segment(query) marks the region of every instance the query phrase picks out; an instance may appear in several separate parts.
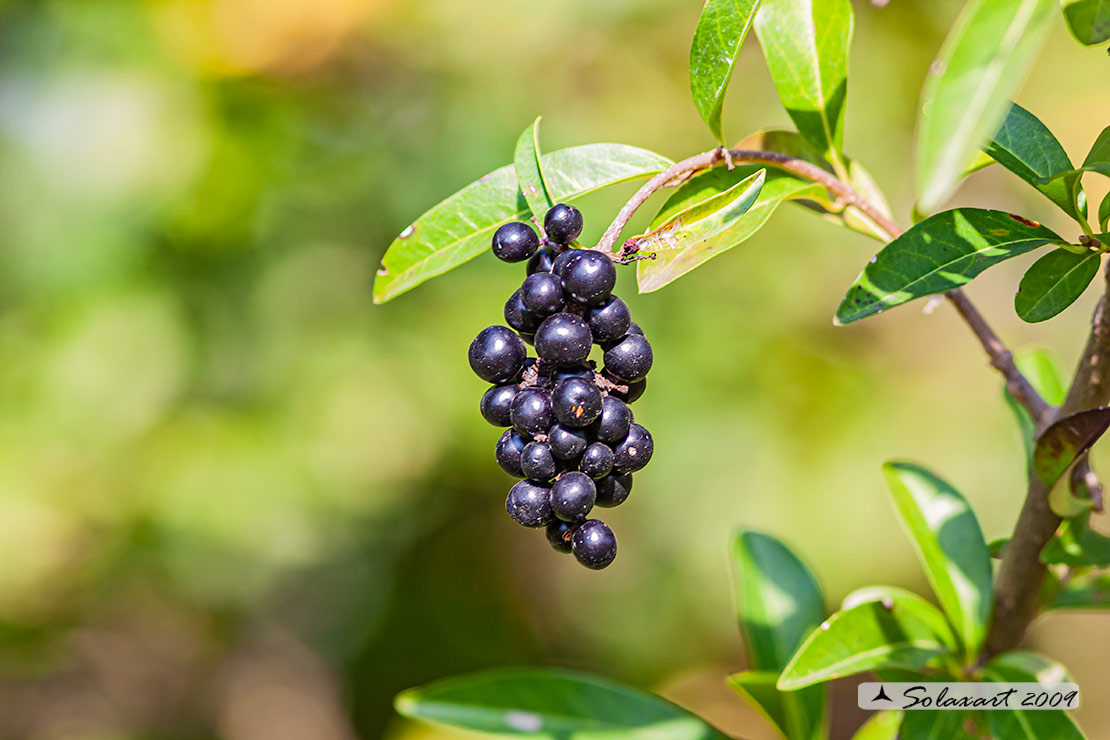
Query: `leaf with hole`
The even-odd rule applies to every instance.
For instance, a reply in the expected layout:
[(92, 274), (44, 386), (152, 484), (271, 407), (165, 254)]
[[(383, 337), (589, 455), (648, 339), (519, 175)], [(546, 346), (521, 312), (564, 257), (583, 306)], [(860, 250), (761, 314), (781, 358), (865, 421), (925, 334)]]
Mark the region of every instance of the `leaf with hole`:
[(1059, 247), (1039, 258), (1026, 272), (1020, 282), (1014, 301), (1015, 309), (1019, 317), (1026, 322), (1035, 323), (1047, 320), (1059, 314), (1079, 298), (1098, 272), (1102, 254), (1092, 251), (1077, 253)]
[(945, 292), (965, 285), (983, 271), (1003, 261), (1061, 240), (1055, 233), (1037, 223), (1002, 211), (965, 208), (938, 213), (925, 219), (888, 244), (872, 259), (848, 291), (836, 313), (835, 323), (846, 324), (869, 317), (922, 296)]
[(1051, 488), (1065, 471), (1100, 438), (1110, 425), (1110, 408), (1101, 407), (1075, 413), (1057, 421), (1050, 426), (1037, 438), (1032, 458), (1032, 467), (1035, 474), (1042, 483)]
[(521, 191), (534, 217), (541, 223), (548, 210), (554, 205), (549, 194), (541, 166), (539, 135), (541, 117), (537, 117), (532, 125), (521, 134), (516, 144), (514, 156), (514, 171)]
[[(386, 252), (374, 283), (374, 303), (384, 303), (428, 280), (452, 269), (488, 250), (493, 233), (502, 224), (527, 217), (529, 210), (520, 191), (513, 166), (505, 166), (488, 174), (449, 197), (425, 213), (396, 238)], [(551, 198), (559, 202), (568, 202), (601, 188), (654, 175), (671, 164), (670, 160), (646, 150), (619, 144), (591, 144), (559, 150), (542, 156), (541, 160)]]
[(696, 27), (690, 51), (689, 68), (691, 92), (697, 109), (713, 135), (720, 143), (725, 144), (722, 128), (722, 109), (728, 85), (737, 58), (760, 4), (760, 0), (706, 0)]

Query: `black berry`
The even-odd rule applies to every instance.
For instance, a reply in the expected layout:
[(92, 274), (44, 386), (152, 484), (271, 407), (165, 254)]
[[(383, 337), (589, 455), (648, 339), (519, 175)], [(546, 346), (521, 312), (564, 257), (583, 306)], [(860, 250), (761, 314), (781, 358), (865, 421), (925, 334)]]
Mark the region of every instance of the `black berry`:
[(574, 522), (584, 520), (594, 505), (596, 497), (596, 488), (593, 480), (583, 473), (578, 471), (570, 471), (562, 474), (552, 485), (550, 502), (552, 511), (556, 517), (564, 521)]
[(599, 344), (605, 344), (618, 340), (631, 330), (631, 315), (627, 304), (621, 299), (612, 295), (605, 303), (587, 310), (585, 316), (591, 331), (594, 341)]
[(639, 399), (645, 392), (647, 385), (647, 378), (631, 383), (615, 377), (608, 373), (604, 373), (604, 377), (614, 383), (620, 385), (624, 386), (628, 389), (623, 392), (615, 389), (609, 391), (610, 395), (614, 396), (622, 400), (628, 405)]
[(603, 398), (601, 414), (594, 423), (591, 429), (592, 434), (600, 441), (608, 443), (615, 443), (624, 439), (627, 435), (634, 417), (628, 405), (622, 400), (612, 395), (608, 395)]
[(588, 444), (586, 431), (579, 428), (567, 427), (561, 424), (554, 424), (548, 432), (548, 443), (554, 455), (563, 460), (574, 460), (581, 456)]
[(535, 345), (540, 358), (559, 366), (572, 366), (582, 364), (589, 355), (592, 343), (592, 336), (586, 322), (577, 316), (567, 313), (557, 313), (544, 320), (536, 332)]
[(572, 550), (571, 537), (577, 525), (557, 519), (546, 526), (546, 535), (549, 542), (556, 551), (563, 553), (570, 553)]
[(546, 431), (553, 424), (554, 420), (551, 395), (548, 391), (536, 388), (526, 388), (519, 391), (513, 399), (510, 409), (510, 419), (514, 429), (524, 435), (534, 435)]
[(544, 318), (533, 313), (526, 308), (521, 298), (521, 290), (516, 290), (504, 305), (504, 317), (509, 326), (523, 334), (534, 334)]
[(548, 481), (555, 477), (558, 471), (557, 464), (550, 447), (547, 443), (533, 441), (527, 444), (524, 448), (521, 455), (521, 469), (527, 478), (538, 481)]
[(652, 349), (647, 339), (640, 335), (628, 334), (618, 342), (608, 347), (605, 351), (603, 357), (605, 369), (615, 377), (628, 381), (637, 381), (643, 379), (651, 369), (653, 362), (653, 354)]
[(539, 485), (531, 481), (520, 481), (513, 486), (506, 499), (506, 509), (512, 519), (523, 526), (530, 527), (538, 527), (545, 526), (553, 520), (552, 508), (552, 489)]
[(611, 448), (602, 442), (594, 442), (586, 448), (579, 462), (579, 467), (582, 472), (592, 479), (599, 479), (608, 476), (612, 470), (614, 461), (614, 454)]
[(611, 259), (603, 253), (595, 250), (581, 250), (579, 258), (568, 264), (562, 274), (566, 293), (577, 302), (592, 306), (598, 306), (604, 303), (609, 297), (616, 281), (616, 271)]
[(511, 426), (510, 411), (512, 402), (519, 390), (516, 384), (492, 386), (483, 394), (480, 404), (480, 411), (484, 419), (494, 426), (503, 427)]
[(503, 433), (496, 444), (495, 451), (495, 457), (497, 462), (504, 471), (513, 476), (520, 478), (524, 477), (521, 465), (521, 458), (522, 452), (527, 443), (527, 439), (514, 430), (510, 429)]
[(539, 237), (533, 229), (523, 222), (511, 222), (503, 225), (497, 229), (492, 240), (492, 249), (495, 255), (500, 259), (507, 262), (518, 262), (528, 259), (536, 252), (540, 245)]
[(546, 213), (544, 221), (544, 229), (549, 240), (558, 244), (568, 244), (578, 238), (583, 228), (583, 218), (581, 212), (573, 206), (562, 204), (556, 204)]
[(564, 379), (574, 377), (594, 382), (594, 372), (591, 368), (584, 366), (573, 367), (559, 368), (554, 371), (551, 376), (552, 381), (556, 383)]
[(552, 272), (561, 278), (565, 277), (566, 272), (571, 265), (580, 258), (584, 250), (578, 249), (569, 249), (557, 256), (553, 263)]
[(617, 542), (612, 530), (603, 522), (599, 520), (588, 520), (575, 529), (571, 537), (573, 554), (580, 563), (592, 569), (604, 569), (615, 559), (617, 551)]
[(483, 329), (469, 346), (468, 358), (472, 369), (482, 379), (491, 383), (504, 383), (514, 378), (522, 369), (526, 358), (527, 350), (523, 340), (507, 327), (494, 325)]
[(632, 489), (632, 475), (628, 473), (614, 473), (595, 481), (596, 491), (595, 505), (608, 508), (617, 506), (625, 501)]
[(614, 468), (620, 472), (632, 472), (642, 469), (651, 459), (653, 452), (653, 440), (648, 430), (639, 424), (633, 423), (630, 427), (628, 436), (614, 447)]
[(630, 334), (634, 334), (644, 336), (644, 332), (641, 328), (636, 322), (632, 321), (629, 326), (627, 333)]
[(536, 315), (545, 317), (562, 310), (565, 304), (565, 300), (563, 292), (563, 281), (557, 276), (549, 272), (530, 274), (523, 283), (519, 291), (521, 300), (526, 309)]
[(553, 267), (556, 256), (555, 251), (548, 247), (541, 247), (529, 260), (526, 269), (527, 274), (530, 275), (539, 272), (551, 272)]
[(594, 382), (580, 377), (568, 377), (556, 383), (552, 392), (552, 408), (556, 419), (565, 426), (574, 427), (584, 427), (594, 422), (601, 413), (603, 404), (602, 394)]

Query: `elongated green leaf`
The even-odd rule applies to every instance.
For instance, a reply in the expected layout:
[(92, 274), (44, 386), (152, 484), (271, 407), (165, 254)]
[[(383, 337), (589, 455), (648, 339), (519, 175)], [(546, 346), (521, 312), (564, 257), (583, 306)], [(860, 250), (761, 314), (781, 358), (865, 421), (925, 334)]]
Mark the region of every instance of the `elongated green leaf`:
[(549, 194), (541, 166), (539, 140), (539, 130), (542, 117), (537, 117), (532, 125), (522, 133), (517, 142), (514, 155), (514, 171), (521, 191), (534, 217), (541, 222), (549, 209), (554, 205)]
[(1101, 202), (1098, 212), (1098, 220), (1101, 229), (1106, 230), (1110, 229), (1110, 192), (1108, 192)]
[(1089, 528), (1086, 512), (1065, 521), (1058, 534), (1052, 538), (1041, 552), (1040, 561), (1048, 565), (1064, 565), (1081, 568), (1086, 567), (1105, 568), (1110, 566), (1110, 538)]
[[(1030, 349), (1015, 354), (1015, 364), (1042, 398), (1051, 406), (1060, 406), (1063, 402), (1067, 391), (1064, 378), (1052, 355), (1043, 349)], [(1027, 410), (1015, 400), (1003, 384), (1003, 396), (1014, 415), (1018, 423), (1027, 462), (1031, 462), (1034, 445), (1035, 425)]]
[(825, 736), (825, 726), (823, 712), (824, 690), (816, 687), (805, 691), (788, 693), (779, 691), (776, 687), (778, 673), (774, 671), (748, 671), (731, 675), (727, 679), (728, 686), (766, 718), (786, 740), (822, 740)]
[(1110, 408), (1101, 407), (1076, 413), (1059, 420), (1051, 425), (1037, 438), (1032, 458), (1032, 466), (1034, 473), (1042, 483), (1051, 488), (1067, 469), (1100, 438), (1110, 425)]
[(725, 145), (722, 127), (722, 110), (726, 92), (736, 59), (754, 19), (761, 0), (706, 0), (695, 31), (690, 52), (689, 66), (691, 90), (696, 107), (715, 138)]
[(894, 710), (878, 711), (862, 726), (856, 731), (851, 740), (898, 740), (898, 733), (903, 717), (903, 712)]
[(1026, 322), (1035, 323), (1047, 320), (1057, 315), (1077, 300), (1097, 274), (1101, 261), (1101, 253), (1090, 251), (1078, 254), (1061, 248), (1050, 252), (1037, 260), (1023, 276), (1014, 300), (1016, 313)]
[(1090, 609), (1101, 610), (1110, 609), (1110, 574), (1104, 573), (1093, 573), (1083, 577), (1074, 579), (1054, 597), (1048, 608), (1064, 610), (1085, 610)]
[[(374, 284), (374, 303), (383, 303), (430, 279), (458, 266), (487, 250), (494, 231), (502, 224), (526, 217), (528, 210), (512, 167), (506, 166), (492, 172), (454, 194), (424, 214), (400, 234), (386, 252)], [(567, 202), (600, 188), (653, 175), (671, 164), (666, 158), (643, 149), (617, 144), (592, 144), (559, 150), (541, 157), (550, 196), (560, 202)]]
[(961, 13), (931, 67), (922, 92), (921, 113), (916, 138), (919, 209), (928, 212), (939, 206), (953, 191), (961, 174), (972, 160), (975, 150), (997, 130), (1006, 113), (1009, 99), (1020, 83), (1036, 55), (1055, 9), (1053, 0), (972, 0)]
[(777, 686), (783, 690), (794, 690), (840, 677), (887, 667), (920, 669), (936, 657), (950, 653), (954, 639), (943, 615), (927, 602), (907, 592), (890, 588), (891, 596), (887, 599), (862, 603), (834, 614), (808, 637), (783, 671)]
[[(988, 718), (990, 730), (993, 737), (1011, 740), (1083, 740), (1084, 736), (1067, 713), (1060, 710), (1033, 710), (1027, 711), (1017, 708), (1009, 711), (989, 711), (984, 713)], [(984, 670), (984, 676), (989, 680), (999, 682), (1031, 682), (1054, 683), (1067, 681), (1068, 677), (1062, 666), (1037, 654), (1024, 652), (1012, 652), (998, 656), (988, 663)]]
[(1060, 240), (1056, 234), (1041, 225), (1001, 211), (966, 208), (936, 214), (917, 224), (882, 249), (868, 265), (850, 288), (837, 311), (835, 323), (846, 324), (863, 319), (919, 297), (946, 291), (963, 286), (986, 269), (1005, 260)]
[(396, 711), (406, 717), (453, 728), (509, 737), (527, 737), (572, 738), (576, 736), (636, 738), (655, 740), (725, 740), (723, 735), (699, 718), (660, 698), (593, 675), (560, 669), (524, 668), (504, 668), (445, 679), (401, 693), (395, 700)]
[(1071, 171), (1073, 166), (1066, 152), (1048, 128), (1030, 112), (1016, 104), (1011, 104), (999, 129), (984, 147), (984, 151), (993, 159), (1035, 187), (1066, 213), (1078, 221), (1082, 219), (1084, 209), (1079, 208), (1077, 194), (1079, 189), (1077, 173), (1068, 177), (1049, 181), (1056, 175)]
[[(725, 191), (693, 205), (671, 217), (668, 221), (635, 239), (640, 255), (654, 255), (639, 262), (637, 273), (638, 283), (641, 292), (653, 292), (735, 245), (754, 231), (753, 222), (743, 218), (756, 203), (764, 184), (765, 170), (761, 169)], [(763, 219), (770, 215), (768, 210)]]
[(885, 463), (883, 470), (897, 509), (914, 545), (933, 590), (960, 638), (968, 656), (976, 654), (985, 636), (993, 604), (993, 591), (990, 554), (977, 519), (967, 500), (949, 484), (925, 469), (912, 463), (896, 461)]
[(818, 148), (839, 174), (846, 172), (841, 159), (849, 51), (853, 30), (854, 18), (850, 0), (765, 0), (755, 19), (755, 26), (770, 72), (783, 105), (801, 134)]
[[(1100, 168), (1097, 170), (1104, 174), (1110, 174), (1106, 167), (1110, 167), (1110, 126), (1106, 126), (1096, 139), (1083, 163), (1083, 167)], [(1110, 25), (1110, 18), (1107, 18), (1107, 24)]]
[(928, 711), (917, 710), (905, 712), (898, 740), (971, 740), (963, 727), (966, 713), (957, 711)]
[(1103, 43), (1110, 38), (1110, 0), (1061, 0), (1066, 21), (1068, 26), (1075, 38), (1085, 45), (1093, 45)]

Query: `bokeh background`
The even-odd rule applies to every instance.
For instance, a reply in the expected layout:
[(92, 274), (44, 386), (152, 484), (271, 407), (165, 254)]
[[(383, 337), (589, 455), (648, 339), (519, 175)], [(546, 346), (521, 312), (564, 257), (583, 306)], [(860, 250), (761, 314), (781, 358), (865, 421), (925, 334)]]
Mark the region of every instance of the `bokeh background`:
[[(469, 373), (464, 352), (472, 335), (498, 317), (521, 271), (485, 256), (380, 308), (370, 304), (373, 271), (390, 240), (427, 207), (509, 159), (517, 133), (543, 113), (545, 148), (619, 140), (679, 158), (713, 145), (688, 98), (686, 60), (699, 1), (645, 0), (530, 2), (507, 0), (10, 0), (0, 3), (0, 737), (32, 740), (421, 738), (435, 733), (396, 719), (389, 702), (396, 691), (440, 676), (498, 664), (575, 665), (661, 692), (746, 738), (770, 736), (721, 680), (745, 664), (731, 612), (726, 540), (734, 524), (763, 528), (793, 544), (819, 574), (831, 609), (848, 590), (875, 581), (928, 589), (888, 501), (878, 466), (892, 456), (920, 459), (950, 479), (976, 504), (989, 539), (1008, 532), (1022, 496), (1021, 444), (983, 355), (946, 305), (929, 314), (923, 301), (851, 328), (834, 329), (830, 318), (844, 290), (878, 244), (788, 207), (754, 239), (653, 296), (636, 297), (631, 273), (618, 286), (657, 349), (650, 390), (635, 410), (656, 436), (657, 454), (626, 505), (606, 516), (620, 536), (621, 556), (606, 572), (588, 572), (503, 516), (508, 479), (491, 460), (497, 434), (476, 413), (482, 384)], [(880, 180), (903, 223), (912, 202), (911, 137), (921, 80), (958, 8), (955, 2), (896, 0), (882, 9), (858, 2), (845, 147)], [(1103, 48), (1081, 49), (1058, 22), (1019, 99), (1053, 129), (1076, 161), (1110, 118), (1110, 62)], [(1066, 662), (1090, 697), (1078, 714), (1092, 738), (1110, 734), (1110, 648), (1107, 615), (1055, 615), (1037, 623), (1030, 644)], [(1047, 345), (1070, 367), (1087, 324), (1095, 289), (1062, 317), (1031, 327), (1015, 319), (1011, 298), (1026, 260), (1014, 260), (984, 276), (969, 291), (1014, 346)], [(753, 37), (739, 60), (724, 118), (732, 136), (786, 123)], [(1074, 232), (1035, 191), (995, 168), (973, 176), (958, 201), (1007, 208)], [(585, 198), (586, 240), (598, 237), (631, 185)], [(836, 738), (859, 722), (850, 685), (836, 708)]]

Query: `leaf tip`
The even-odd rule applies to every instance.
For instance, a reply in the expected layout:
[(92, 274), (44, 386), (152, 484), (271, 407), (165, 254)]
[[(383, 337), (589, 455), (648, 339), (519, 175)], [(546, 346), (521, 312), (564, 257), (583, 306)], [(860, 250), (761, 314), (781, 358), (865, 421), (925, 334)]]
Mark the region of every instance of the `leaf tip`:
[(416, 716), (416, 708), (418, 701), (415, 696), (414, 689), (408, 689), (399, 693), (394, 697), (393, 704), (395, 711), (402, 716), (410, 718)]

